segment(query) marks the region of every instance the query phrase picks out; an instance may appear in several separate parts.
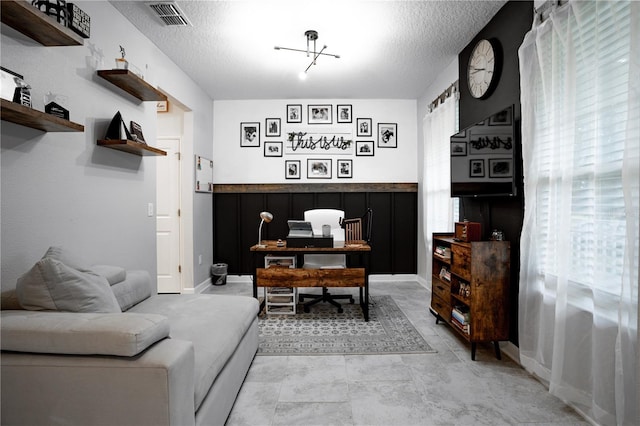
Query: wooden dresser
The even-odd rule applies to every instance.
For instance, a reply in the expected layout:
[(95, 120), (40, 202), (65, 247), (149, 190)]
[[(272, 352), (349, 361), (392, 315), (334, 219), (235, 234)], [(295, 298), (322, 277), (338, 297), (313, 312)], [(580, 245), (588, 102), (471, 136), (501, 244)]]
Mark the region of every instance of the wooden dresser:
[(483, 241), (465, 242), (455, 241), (453, 233), (433, 233), (432, 297), (430, 310), (436, 317), (436, 323), (442, 320), (451, 326), (454, 330), (471, 343), (471, 358), (475, 360), (476, 342), (494, 342), (496, 357), (501, 358), (498, 342), (508, 340), (509, 336), (508, 317), (508, 295), (510, 271), (510, 243), (506, 241)]

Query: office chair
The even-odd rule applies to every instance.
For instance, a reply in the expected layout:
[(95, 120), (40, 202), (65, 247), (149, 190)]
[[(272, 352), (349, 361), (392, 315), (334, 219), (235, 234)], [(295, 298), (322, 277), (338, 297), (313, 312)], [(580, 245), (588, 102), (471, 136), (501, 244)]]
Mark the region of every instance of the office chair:
[[(322, 226), (326, 224), (331, 225), (331, 233), (334, 239), (334, 243), (345, 241), (345, 232), (341, 225), (344, 215), (344, 211), (333, 209), (312, 209), (304, 212), (304, 220), (311, 223), (314, 235), (322, 235)], [(333, 269), (346, 268), (346, 256), (342, 254), (308, 254), (304, 256), (303, 268), (310, 269)], [(299, 299), (302, 303), (306, 297), (314, 299), (304, 304), (304, 312), (309, 312), (311, 306), (321, 302), (327, 302), (338, 308), (338, 314), (343, 312), (342, 305), (335, 300), (347, 299), (352, 305), (355, 301), (351, 295), (331, 295), (328, 291), (324, 286), (320, 295), (316, 294), (311, 294), (299, 293)]]

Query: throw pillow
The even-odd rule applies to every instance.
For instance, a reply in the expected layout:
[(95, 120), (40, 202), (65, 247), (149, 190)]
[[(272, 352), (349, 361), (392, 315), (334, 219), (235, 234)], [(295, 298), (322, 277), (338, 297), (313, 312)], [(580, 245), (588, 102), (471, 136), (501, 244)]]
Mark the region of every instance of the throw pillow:
[(58, 246), (51, 246), (47, 251), (43, 257), (44, 258), (52, 258), (59, 261), (68, 266), (76, 270), (83, 272), (91, 272), (89, 265), (73, 253), (62, 247)]
[(106, 278), (100, 276), (90, 272), (82, 272), (66, 265), (60, 261), (50, 257), (45, 257), (35, 264), (30, 271), (18, 279), (16, 287), (18, 298), (22, 307), (28, 310), (50, 310), (74, 312), (84, 312), (105, 313), (122, 312)]

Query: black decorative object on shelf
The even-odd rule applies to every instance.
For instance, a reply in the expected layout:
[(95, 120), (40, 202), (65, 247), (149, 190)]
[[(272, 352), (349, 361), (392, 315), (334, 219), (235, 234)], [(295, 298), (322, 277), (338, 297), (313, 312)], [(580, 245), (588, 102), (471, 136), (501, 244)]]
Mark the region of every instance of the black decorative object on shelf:
[(73, 3), (67, 3), (68, 17), (68, 27), (79, 35), (84, 38), (90, 38), (90, 16)]
[(105, 139), (110, 140), (132, 140), (132, 136), (128, 129), (123, 120), (120, 112), (118, 111), (114, 116), (106, 132)]
[(57, 22), (65, 26), (69, 25), (68, 24), (68, 16), (67, 5), (66, 0), (33, 0), (31, 4), (47, 15), (55, 18)]
[(54, 115), (54, 116), (68, 120), (69, 120), (69, 111), (60, 105), (55, 102), (51, 102), (46, 105), (45, 106), (45, 112), (48, 114)]

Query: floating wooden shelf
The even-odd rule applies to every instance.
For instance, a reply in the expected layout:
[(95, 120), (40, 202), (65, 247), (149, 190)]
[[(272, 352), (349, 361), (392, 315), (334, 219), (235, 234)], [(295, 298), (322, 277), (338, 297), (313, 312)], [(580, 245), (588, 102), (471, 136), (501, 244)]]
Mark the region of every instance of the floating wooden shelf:
[(1, 98), (1, 120), (10, 122), (35, 129), (41, 130), (47, 132), (84, 132), (84, 126), (28, 107)]
[(97, 72), (99, 76), (132, 95), (137, 98), (143, 101), (165, 101), (168, 99), (166, 95), (159, 91), (148, 83), (129, 70), (113, 69), (115, 70), (98, 70)]
[(28, 1), (16, 0), (3, 0), (0, 9), (2, 22), (27, 36), (45, 46), (80, 46), (84, 45), (84, 39), (68, 28), (60, 24), (53, 18), (40, 11)]
[(97, 140), (97, 144), (101, 146), (141, 156), (166, 156), (167, 154), (165, 151), (130, 140)]

